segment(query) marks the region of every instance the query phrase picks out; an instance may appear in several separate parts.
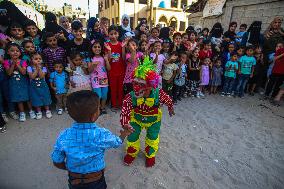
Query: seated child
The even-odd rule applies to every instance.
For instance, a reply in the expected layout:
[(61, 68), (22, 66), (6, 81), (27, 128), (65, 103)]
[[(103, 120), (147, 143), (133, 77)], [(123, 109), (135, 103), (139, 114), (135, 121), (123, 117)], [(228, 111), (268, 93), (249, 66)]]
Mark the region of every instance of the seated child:
[(67, 170), (69, 178), (69, 188), (98, 188), (103, 189), (107, 188), (104, 175), (105, 164), (104, 157), (105, 150), (112, 148), (117, 148), (122, 145), (124, 139), (132, 132), (131, 127), (124, 127), (124, 130), (119, 131), (121, 134), (119, 138), (108, 130), (100, 127), (95, 123), (100, 114), (99, 105), (99, 99), (96, 93), (86, 90), (71, 93), (67, 99), (67, 107), (69, 114), (75, 121), (70, 128), (65, 129), (58, 137), (51, 156), (54, 166), (60, 169)]

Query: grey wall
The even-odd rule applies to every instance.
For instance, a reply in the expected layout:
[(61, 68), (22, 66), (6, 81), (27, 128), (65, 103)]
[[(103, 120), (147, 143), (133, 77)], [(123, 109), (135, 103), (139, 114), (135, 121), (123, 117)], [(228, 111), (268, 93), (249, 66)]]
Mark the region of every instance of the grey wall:
[(280, 16), (284, 19), (284, 0), (227, 0), (227, 1), (223, 9), (223, 14), (217, 17), (202, 18), (202, 12), (194, 13), (189, 16), (189, 25), (195, 25), (193, 26), (199, 25), (203, 27), (207, 27), (211, 28), (216, 22), (221, 22), (225, 30), (226, 31), (230, 22), (235, 20), (239, 25), (243, 23), (247, 24), (249, 26), (252, 22), (257, 20), (263, 22), (262, 31), (266, 29), (275, 16)]

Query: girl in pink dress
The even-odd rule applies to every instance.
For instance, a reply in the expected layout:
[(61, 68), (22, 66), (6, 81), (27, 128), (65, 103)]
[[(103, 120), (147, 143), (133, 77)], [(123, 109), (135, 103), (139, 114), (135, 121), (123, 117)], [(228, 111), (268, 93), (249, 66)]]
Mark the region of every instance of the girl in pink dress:
[(132, 91), (133, 89), (132, 80), (133, 82), (133, 73), (136, 68), (139, 64), (139, 59), (140, 61), (143, 57), (143, 53), (141, 52), (137, 52), (138, 46), (136, 41), (132, 39), (131, 38), (128, 42), (128, 47), (129, 51), (126, 55), (126, 71), (123, 83), (124, 89), (124, 93), (125, 95)]

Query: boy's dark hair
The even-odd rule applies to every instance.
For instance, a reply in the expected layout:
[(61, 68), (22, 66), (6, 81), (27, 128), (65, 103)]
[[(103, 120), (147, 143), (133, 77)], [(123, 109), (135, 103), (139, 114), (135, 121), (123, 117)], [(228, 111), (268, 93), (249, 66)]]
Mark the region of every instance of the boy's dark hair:
[(78, 30), (83, 28), (83, 26), (81, 22), (77, 20), (76, 20), (72, 22), (71, 26), (72, 30)]
[(82, 59), (83, 57), (79, 51), (72, 51), (70, 55), (70, 59), (72, 60), (76, 58), (78, 56), (80, 56)]
[(188, 33), (183, 33), (181, 36), (182, 38), (187, 35), (188, 37)]
[(32, 40), (26, 39), (28, 40), (25, 40), (21, 43), (22, 47), (26, 47), (24, 46), (28, 43), (30, 43), (34, 44)]
[(230, 27), (234, 25), (238, 26), (237, 25), (237, 22), (234, 21), (230, 23), (229, 26)]
[(238, 55), (237, 52), (233, 51), (234, 52), (230, 53), (230, 57), (235, 56), (233, 55)]
[(24, 24), (24, 28), (27, 28), (29, 26), (36, 26), (37, 27), (36, 23), (32, 20), (29, 19), (25, 21)]
[(114, 31), (119, 32), (119, 30), (117, 26), (116, 25), (112, 25), (108, 28), (108, 32), (110, 32), (114, 30)]
[(20, 24), (16, 22), (14, 22), (10, 25), (10, 29), (13, 28), (22, 28), (23, 30), (23, 26)]
[(209, 33), (209, 29), (207, 28), (203, 28), (201, 32), (206, 31)]
[(247, 24), (241, 24), (240, 27), (244, 27), (246, 29), (247, 28)]
[(251, 49), (254, 50), (255, 49), (253, 45), (250, 45), (246, 47), (246, 51)]
[(79, 123), (83, 123), (90, 122), (91, 117), (98, 111), (99, 105), (99, 99), (98, 95), (94, 92), (87, 90), (83, 90), (81, 91), (75, 92), (71, 94), (67, 97), (67, 102), (66, 104), (70, 117), (74, 119), (75, 121)]
[(45, 32), (42, 38), (43, 38), (43, 40), (45, 43), (47, 39), (51, 37), (55, 37), (55, 34), (52, 32)]
[(203, 43), (204, 45), (211, 44), (211, 40), (204, 40)]
[(173, 38), (174, 39), (178, 36), (182, 37), (181, 33), (177, 32), (178, 33), (174, 33)]
[(54, 66), (57, 65), (62, 65), (63, 66), (62, 62), (56, 60), (54, 61), (53, 62)]

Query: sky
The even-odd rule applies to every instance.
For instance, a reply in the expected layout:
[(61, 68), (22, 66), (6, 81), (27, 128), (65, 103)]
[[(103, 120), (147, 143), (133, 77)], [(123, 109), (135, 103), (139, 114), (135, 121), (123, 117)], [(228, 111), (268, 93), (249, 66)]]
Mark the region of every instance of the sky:
[[(44, 3), (51, 7), (62, 7), (64, 3), (71, 4), (73, 8), (81, 7), (83, 9), (88, 13), (88, 0), (44, 0)], [(89, 0), (90, 2), (90, 10), (91, 16), (95, 16), (98, 12), (98, 0)]]

